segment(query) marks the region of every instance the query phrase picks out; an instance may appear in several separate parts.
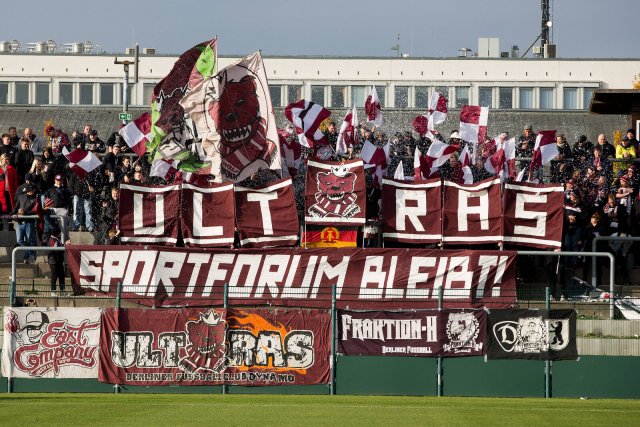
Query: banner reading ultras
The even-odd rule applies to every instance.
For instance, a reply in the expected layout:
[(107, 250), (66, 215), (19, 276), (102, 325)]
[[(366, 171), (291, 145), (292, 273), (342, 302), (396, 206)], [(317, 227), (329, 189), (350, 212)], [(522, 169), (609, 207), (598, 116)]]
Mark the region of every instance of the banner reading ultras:
[(149, 305), (222, 305), (224, 284), (228, 283), (229, 303), (235, 305), (268, 305), (330, 308), (332, 287), (336, 286), (338, 307), (371, 309), (378, 308), (437, 308), (438, 294), (442, 288), (445, 307), (508, 307), (515, 302), (515, 251), (430, 250), (424, 249), (364, 249), (360, 248), (219, 250), (183, 249), (161, 247), (129, 248), (118, 246), (68, 246), (66, 251), (75, 293), (116, 295), (117, 282), (122, 282), (122, 296)]
[(346, 355), (397, 356), (409, 356), (430, 357), (437, 356), (452, 357), (485, 355), (487, 336), (486, 330), (487, 314), (485, 310), (465, 311), (458, 310), (401, 312), (379, 311), (368, 311), (360, 312), (339, 310), (338, 315), (339, 336), (338, 334), (339, 352)]
[(100, 313), (99, 308), (70, 308), (4, 307), (4, 342), (2, 354), (2, 375), (6, 377), (25, 378), (97, 378)]
[(250, 386), (323, 384), (330, 381), (330, 314), (319, 310), (290, 311), (202, 309), (191, 308), (159, 310), (125, 309), (106, 309), (103, 314), (101, 331), (99, 380), (103, 382), (134, 385), (203, 385), (230, 384)]

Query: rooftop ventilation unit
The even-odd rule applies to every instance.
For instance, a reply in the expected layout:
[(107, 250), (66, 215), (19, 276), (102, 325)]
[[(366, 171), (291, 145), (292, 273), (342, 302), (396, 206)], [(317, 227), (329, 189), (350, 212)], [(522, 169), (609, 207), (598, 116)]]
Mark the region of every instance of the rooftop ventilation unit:
[(50, 39), (47, 42), (47, 53), (55, 53), (57, 45), (55, 41)]
[(11, 45), (9, 41), (0, 41), (0, 53), (3, 53), (10, 52), (11, 47), (10, 47)]
[(135, 48), (126, 48), (125, 51), (125, 55), (135, 55)]
[[(148, 55), (156, 55), (156, 49), (154, 48), (143, 48), (143, 54)], [(135, 48), (134, 50), (134, 55), (135, 53)]]
[(10, 43), (10, 51), (14, 53), (18, 51), (20, 47), (20, 42), (14, 39)]

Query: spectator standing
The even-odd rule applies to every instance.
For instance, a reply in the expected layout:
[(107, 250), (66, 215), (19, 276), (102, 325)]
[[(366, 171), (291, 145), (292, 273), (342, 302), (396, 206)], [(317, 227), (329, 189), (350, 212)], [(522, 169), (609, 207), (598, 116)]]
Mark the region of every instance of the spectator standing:
[(73, 231), (85, 231), (94, 232), (94, 225), (92, 215), (92, 200), (96, 188), (92, 185), (93, 177), (97, 172), (93, 172), (85, 179), (78, 176), (72, 172), (69, 182), (69, 187), (72, 194), (73, 216), (73, 220), (72, 227)]
[[(26, 247), (34, 245), (36, 240), (35, 235), (35, 219), (25, 219), (19, 217), (25, 215), (35, 215), (39, 212), (40, 208), (34, 189), (32, 185), (26, 185), (23, 193), (19, 195), (16, 203), (11, 213), (17, 216), (16, 221), (18, 225), (17, 230), (17, 242), (19, 246)], [(26, 265), (35, 261), (36, 253), (32, 251), (24, 251), (23, 261)]]
[(589, 141), (585, 135), (581, 135), (578, 139), (573, 148), (573, 158), (574, 168), (580, 169), (584, 169), (592, 156), (593, 150), (593, 144)]
[(55, 154), (61, 153), (64, 146), (69, 146), (70, 142), (68, 135), (59, 129), (55, 129), (51, 124), (45, 128), (45, 132), (50, 139), (51, 143), (52, 152)]
[(23, 138), (20, 142), (20, 148), (13, 155), (13, 164), (15, 165), (18, 175), (18, 179), (20, 183), (24, 182), (24, 176), (29, 170), (32, 167), (34, 159), (34, 155), (30, 148), (30, 142), (27, 138)]
[[(616, 153), (615, 155), (616, 159), (632, 160), (636, 158), (636, 148), (631, 139), (627, 136), (623, 137), (621, 142), (616, 148)], [(626, 170), (633, 162), (615, 162), (615, 171), (616, 175), (620, 172)]]
[(18, 175), (16, 170), (14, 166), (10, 164), (9, 156), (6, 154), (2, 154), (0, 157), (0, 167), (4, 174), (4, 186), (6, 201), (8, 202), (7, 207), (7, 212), (12, 211), (15, 204), (15, 194), (19, 185)]
[(103, 167), (104, 173), (108, 178), (108, 182), (113, 183), (115, 180), (115, 174), (117, 166), (119, 161), (121, 145), (116, 143), (113, 147), (111, 152), (106, 154), (103, 159)]
[(556, 136), (556, 143), (558, 151), (558, 155), (551, 163), (551, 180), (555, 183), (562, 183), (569, 179), (569, 175), (571, 171), (572, 157), (572, 152), (563, 133)]
[(51, 214), (59, 215), (62, 219), (63, 228), (65, 231), (65, 236), (68, 228), (68, 220), (67, 215), (72, 206), (72, 199), (71, 194), (67, 188), (63, 185), (62, 176), (59, 174), (54, 177), (54, 186), (49, 189), (45, 192), (45, 201), (44, 230), (45, 236), (44, 241), (48, 240), (48, 236), (53, 228), (58, 226), (50, 217)]
[[(58, 286), (61, 293), (63, 293), (65, 289), (64, 251), (49, 251), (47, 258), (50, 270), (50, 277), (51, 295), (56, 296), (56, 282), (58, 282)], [(47, 243), (47, 246), (54, 248), (63, 247), (64, 245), (60, 238), (61, 232), (59, 228), (56, 227), (51, 230), (51, 234)]]
[(98, 136), (98, 131), (94, 129), (89, 133), (89, 138), (85, 145), (86, 150), (96, 153), (105, 153), (106, 149), (106, 145)]
[(31, 128), (24, 128), (23, 138), (26, 138), (29, 142), (29, 147), (32, 152), (37, 153), (42, 153), (45, 146), (39, 137), (32, 132)]
[(9, 162), (13, 165), (14, 153), (18, 150), (17, 145), (13, 145), (11, 142), (11, 138), (9, 134), (6, 133), (2, 135), (2, 145), (0, 145), (0, 155), (6, 154), (9, 158)]
[(615, 157), (615, 147), (610, 143), (606, 139), (605, 134), (599, 134), (597, 140), (598, 142), (596, 146), (600, 148), (601, 152), (603, 158), (611, 158)]
[[(531, 158), (533, 155), (533, 151), (535, 144), (536, 134), (533, 132), (531, 124), (527, 124), (524, 128), (523, 134), (519, 137), (518, 142), (516, 145), (516, 157), (526, 157)], [(530, 164), (530, 160), (519, 161), (519, 170), (528, 169)]]
[(18, 136), (16, 127), (13, 126), (8, 128), (8, 133), (10, 136), (10, 141), (12, 145), (17, 147), (19, 145), (20, 137)]

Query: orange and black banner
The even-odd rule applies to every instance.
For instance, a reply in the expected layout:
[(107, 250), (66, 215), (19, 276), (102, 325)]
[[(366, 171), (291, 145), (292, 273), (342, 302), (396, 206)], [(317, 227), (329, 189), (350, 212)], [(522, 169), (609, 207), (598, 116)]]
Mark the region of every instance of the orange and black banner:
[(308, 225), (306, 231), (303, 232), (302, 247), (311, 248), (352, 247), (357, 247), (358, 227), (338, 226), (316, 226)]

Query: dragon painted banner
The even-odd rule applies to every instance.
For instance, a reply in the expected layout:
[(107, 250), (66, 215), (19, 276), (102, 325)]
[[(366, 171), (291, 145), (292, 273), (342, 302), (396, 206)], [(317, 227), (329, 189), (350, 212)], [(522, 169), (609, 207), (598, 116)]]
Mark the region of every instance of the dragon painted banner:
[(6, 377), (24, 378), (96, 378), (98, 369), (100, 322), (100, 308), (66, 308), (4, 307), (4, 338), (2, 356), (2, 375)]
[(128, 309), (109, 309), (103, 312), (100, 351), (99, 380), (106, 383), (148, 386), (165, 385), (218, 385), (222, 384), (254, 386), (324, 384), (330, 381), (330, 315), (328, 311), (312, 310), (297, 311), (275, 310), (197, 309), (193, 308), (156, 310)]
[(79, 246), (69, 245), (66, 252), (75, 293), (93, 295), (116, 295), (117, 283), (121, 283), (123, 297), (143, 304), (159, 306), (209, 306), (222, 304), (224, 284), (228, 284), (229, 305), (267, 305), (297, 307), (330, 307), (332, 288), (336, 287), (337, 305), (341, 308), (375, 309), (400, 308), (436, 308), (440, 291), (446, 308), (477, 307), (510, 307), (515, 301), (515, 251), (430, 250), (426, 249), (370, 249), (350, 248), (312, 249), (218, 249), (214, 250), (156, 247), (96, 246)]
[(389, 311), (355, 311), (339, 310), (338, 315), (338, 338), (339, 352), (348, 355), (399, 356), (432, 357), (436, 356), (451, 357), (475, 356), (485, 354), (487, 337), (487, 314), (485, 310), (465, 311), (456, 310), (395, 312)]

